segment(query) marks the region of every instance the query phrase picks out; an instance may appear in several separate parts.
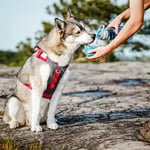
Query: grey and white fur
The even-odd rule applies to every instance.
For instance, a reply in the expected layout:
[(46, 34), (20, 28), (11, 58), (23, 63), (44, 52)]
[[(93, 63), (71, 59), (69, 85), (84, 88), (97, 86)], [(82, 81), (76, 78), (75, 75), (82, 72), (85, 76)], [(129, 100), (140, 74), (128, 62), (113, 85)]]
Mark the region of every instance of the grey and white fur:
[[(12, 129), (21, 126), (27, 125), (31, 126), (31, 131), (37, 132), (42, 131), (40, 124), (42, 122), (47, 122), (47, 127), (51, 129), (57, 129), (58, 125), (55, 120), (56, 109), (59, 99), (64, 88), (65, 84), (68, 79), (69, 73), (69, 67), (67, 68), (58, 85), (51, 99), (51, 100), (42, 97), (43, 91), (46, 89), (49, 76), (53, 75), (52, 74), (52, 69), (46, 62), (36, 59), (33, 54), (31, 57), (30, 56), (18, 73), (16, 81), (16, 87), (12, 96), (9, 98), (5, 108), (3, 119), (9, 126)], [(49, 34), (40, 41), (37, 46), (41, 49), (47, 54), (49, 58), (55, 62), (58, 62), (59, 66), (67, 66), (70, 62), (75, 51), (82, 45), (91, 43), (95, 39), (95, 35), (90, 32), (85, 30), (84, 26), (77, 21), (73, 16), (70, 10), (68, 10), (66, 19), (62, 20), (55, 17), (55, 26), (49, 33)], [(20, 80), (31, 85), (32, 86), (32, 90), (29, 89), (22, 84)]]

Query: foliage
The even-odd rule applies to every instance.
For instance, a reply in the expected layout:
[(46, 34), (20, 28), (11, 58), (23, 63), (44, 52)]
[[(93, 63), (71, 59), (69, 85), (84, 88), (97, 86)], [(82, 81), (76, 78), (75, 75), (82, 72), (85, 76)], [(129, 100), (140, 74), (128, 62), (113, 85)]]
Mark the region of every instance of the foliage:
[(82, 21), (92, 29), (97, 29), (98, 26), (103, 23), (107, 23), (115, 16), (121, 12), (127, 7), (124, 5), (121, 7), (118, 6), (110, 2), (112, 1), (108, 0), (100, 0), (102, 1), (92, 0), (85, 1), (79, 0), (72, 0), (69, 2), (66, 0), (60, 0), (60, 4), (58, 3), (54, 3), (53, 5), (54, 9), (52, 11), (50, 6), (48, 7), (47, 8), (47, 12), (51, 15), (59, 15), (65, 18), (67, 8), (70, 8), (72, 11), (75, 17), (79, 20), (84, 20)]
[(0, 149), (3, 150), (18, 150), (17, 142), (15, 140), (9, 139), (0, 139)]
[(9, 66), (22, 66), (29, 56), (31, 56), (31, 55), (33, 51), (33, 49), (31, 45), (31, 39), (27, 39), (27, 41), (25, 42), (20, 42), (17, 46), (17, 50), (18, 50), (17, 52), (11, 51), (0, 51), (0, 57), (1, 55), (0, 64), (5, 64)]
[(31, 143), (31, 144), (26, 146), (26, 149), (29, 150), (42, 150), (42, 145), (37, 141), (38, 142)]
[[(18, 146), (17, 141), (9, 138), (7, 139), (0, 138), (0, 150), (19, 150), (19, 144)], [(29, 150), (42, 150), (42, 146), (39, 141), (34, 141), (36, 142), (33, 142), (25, 146), (24, 149)]]
[[(47, 13), (50, 15), (58, 15), (62, 17), (63, 18), (65, 18), (66, 14), (67, 8), (70, 8), (71, 9), (73, 14), (76, 18), (78, 20), (82, 20), (86, 26), (90, 28), (90, 30), (97, 30), (100, 24), (108, 24), (109, 21), (117, 15), (127, 8), (127, 5), (118, 6), (111, 2), (111, 0), (100, 0), (102, 1), (92, 0), (85, 1), (79, 0), (70, 0), (70, 2), (69, 2), (66, 0), (60, 0), (60, 3), (54, 3), (53, 6), (54, 10), (53, 8), (52, 10), (50, 6), (47, 7)], [(103, 59), (99, 60), (87, 60), (83, 54), (80, 48), (76, 53), (74, 56), (73, 62), (77, 62), (81, 63), (88, 62), (96, 63), (103, 62), (112, 61), (116, 61), (116, 59), (113, 53), (110, 54), (104, 57)]]
[[(66, 14), (67, 8), (70, 8), (72, 11), (77, 20), (82, 20), (86, 26), (89, 30), (93, 31), (97, 30), (98, 26), (101, 24), (107, 24), (116, 16), (120, 13), (127, 8), (127, 5), (118, 6), (110, 0), (103, 0), (99, 1), (95, 0), (85, 0), (87, 1), (79, 0), (59, 0), (59, 2), (54, 3), (53, 6), (49, 6), (45, 9), (47, 9), (47, 13), (51, 16), (58, 16), (61, 18), (65, 18)], [(0, 58), (0, 63), (3, 63), (9, 65), (9, 66), (22, 65), (25, 61), (32, 53), (33, 52), (32, 41), (29, 37), (25, 42), (20, 42), (17, 46), (17, 52), (10, 52), (8, 51), (4, 52), (0, 51), (1, 60)], [(116, 59), (113, 53), (98, 61), (92, 61), (86, 60), (86, 59), (82, 52), (82, 51), (81, 47), (76, 53), (74, 56), (73, 62), (95, 62), (93, 63), (108, 61), (115, 61)], [(37, 31), (35, 34), (35, 39), (36, 43), (44, 36), (48, 34), (49, 31), (53, 28), (54, 24), (52, 23), (47, 22), (43, 21), (42, 23), (43, 27), (43, 31)], [(150, 32), (150, 20), (146, 20), (144, 27), (137, 33), (148, 35)], [(139, 42), (135, 42), (131, 44), (130, 44), (133, 48), (137, 48), (137, 50), (146, 48), (149, 49), (149, 47), (146, 47), (143, 43)], [(128, 46), (126, 42), (126, 45), (122, 47)]]

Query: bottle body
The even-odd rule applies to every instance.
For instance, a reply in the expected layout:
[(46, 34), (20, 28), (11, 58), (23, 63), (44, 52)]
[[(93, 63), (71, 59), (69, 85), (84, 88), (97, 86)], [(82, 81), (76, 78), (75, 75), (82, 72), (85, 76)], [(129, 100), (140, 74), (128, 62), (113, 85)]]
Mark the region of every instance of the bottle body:
[[(105, 26), (103, 25), (101, 26), (100, 27), (97, 32), (97, 38), (103, 40), (112, 40), (118, 35), (115, 33), (115, 29), (113, 28), (111, 28), (105, 29)], [(119, 31), (124, 27), (122, 26), (120, 26), (119, 29)]]

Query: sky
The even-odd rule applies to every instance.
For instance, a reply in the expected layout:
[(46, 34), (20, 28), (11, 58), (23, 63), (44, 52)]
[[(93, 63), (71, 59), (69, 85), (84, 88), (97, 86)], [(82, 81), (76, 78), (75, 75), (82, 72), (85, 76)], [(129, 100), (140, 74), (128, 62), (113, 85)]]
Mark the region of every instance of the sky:
[[(52, 6), (53, 3), (57, 1), (53, 0), (0, 0), (0, 46), (0, 50), (16, 50), (16, 46), (19, 42), (23, 41), (27, 41), (26, 40), (27, 37), (34, 38), (35, 33), (39, 30), (42, 30), (42, 26), (41, 21), (45, 21), (53, 23), (56, 16), (51, 16), (47, 14), (46, 9), (47, 6)], [(127, 2), (127, 0), (118, 0), (119, 3), (123, 3)]]
[(9, 49), (11, 50), (15, 50), (16, 45), (21, 41), (25, 41), (27, 37), (34, 37), (35, 33), (36, 32), (41, 29), (42, 29), (42, 25), (41, 22), (44, 21), (53, 21), (54, 18), (47, 14), (46, 9), (47, 6), (52, 5), (52, 3), (56, 0), (0, 0), (0, 46), (0, 50), (5, 50)]

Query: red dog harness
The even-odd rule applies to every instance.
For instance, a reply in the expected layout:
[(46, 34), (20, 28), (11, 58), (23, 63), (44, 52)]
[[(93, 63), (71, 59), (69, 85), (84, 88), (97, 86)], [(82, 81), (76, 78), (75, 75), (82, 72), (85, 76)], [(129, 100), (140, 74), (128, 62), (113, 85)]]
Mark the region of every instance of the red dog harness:
[[(60, 67), (57, 62), (55, 62), (50, 59), (47, 54), (38, 47), (35, 48), (36, 53), (35, 57), (38, 59), (39, 59), (49, 64), (49, 66), (53, 69), (52, 76), (50, 75), (49, 79), (48, 80), (47, 87), (43, 94), (43, 97), (46, 98), (51, 98), (59, 82), (65, 71), (68, 66), (68, 65), (64, 67)], [(32, 88), (30, 84), (24, 84), (25, 86), (31, 90), (32, 90)]]

